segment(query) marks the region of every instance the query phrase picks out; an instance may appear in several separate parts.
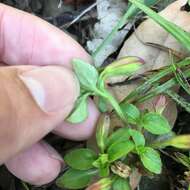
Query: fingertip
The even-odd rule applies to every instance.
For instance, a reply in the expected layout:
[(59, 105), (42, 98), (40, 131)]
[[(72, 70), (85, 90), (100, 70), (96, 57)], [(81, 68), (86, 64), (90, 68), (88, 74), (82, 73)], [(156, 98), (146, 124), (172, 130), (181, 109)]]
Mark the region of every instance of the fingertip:
[[(92, 60), (91, 59), (87, 52), (73, 39), (66, 33), (47, 22), (38, 17), (6, 5), (0, 3), (0, 23), (1, 27), (0, 40), (0, 61), (12, 65), (19, 65), (23, 64), (32, 65), (53, 65), (51, 64), (59, 65), (63, 65), (67, 67), (71, 68), (71, 62), (73, 58), (79, 58), (83, 59), (88, 62)], [(14, 23), (14, 27), (12, 27), (12, 23)]]
[(63, 167), (63, 162), (59, 154), (54, 149), (44, 142), (40, 142), (32, 146), (32, 147), (25, 151), (17, 155), (16, 156), (5, 163), (6, 166), (11, 173), (20, 179), (33, 185), (41, 186), (42, 185), (47, 184), (51, 182), (57, 177), (61, 170), (62, 165)]
[(72, 140), (80, 141), (89, 139), (93, 134), (94, 132), (95, 126), (99, 116), (99, 112), (93, 101), (90, 98), (89, 100), (88, 107), (89, 115), (87, 119), (82, 123), (76, 124), (72, 124), (65, 121), (55, 129), (54, 130), (53, 132), (58, 135), (65, 138)]

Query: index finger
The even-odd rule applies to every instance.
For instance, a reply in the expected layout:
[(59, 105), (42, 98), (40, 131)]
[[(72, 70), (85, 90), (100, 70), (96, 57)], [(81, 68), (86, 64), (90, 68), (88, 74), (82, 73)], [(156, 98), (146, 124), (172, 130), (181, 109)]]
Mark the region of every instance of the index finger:
[(47, 22), (35, 16), (5, 5), (0, 3), (0, 61), (10, 65), (38, 65), (63, 64), (69, 67), (70, 61), (74, 58), (82, 58), (87, 61), (90, 60), (89, 56), (81, 46), (69, 36), (65, 33)]

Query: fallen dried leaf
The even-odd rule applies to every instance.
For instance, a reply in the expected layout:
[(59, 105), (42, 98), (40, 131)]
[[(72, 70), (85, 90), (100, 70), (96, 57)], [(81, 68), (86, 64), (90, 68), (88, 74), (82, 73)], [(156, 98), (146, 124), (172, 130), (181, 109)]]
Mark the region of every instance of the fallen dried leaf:
[[(141, 71), (142, 73), (153, 69), (157, 69), (164, 66), (169, 65), (170, 61), (169, 53), (163, 51), (158, 48), (152, 47), (144, 44), (141, 41), (154, 43), (162, 45), (170, 48), (182, 53), (187, 53), (185, 49), (168, 33), (157, 24), (151, 19), (148, 19), (142, 23), (136, 30), (126, 41), (119, 54), (118, 58), (126, 56), (138, 56), (145, 61), (145, 65)], [(188, 12), (180, 10), (182, 9), (180, 8), (186, 4), (187, 0), (178, 0), (171, 4), (160, 13), (164, 17), (169, 20), (178, 25), (190, 33), (190, 15)], [(112, 87), (113, 92), (119, 100), (123, 100), (130, 92), (136, 88), (140, 81), (124, 86), (118, 86)], [(177, 116), (177, 110), (175, 104), (171, 100), (167, 100), (169, 101), (165, 110), (164, 114), (168, 119), (172, 125), (173, 125)], [(141, 107), (147, 108), (151, 111), (153, 108), (152, 100), (143, 104)], [(119, 77), (116, 79), (110, 79), (109, 82), (114, 83), (120, 81), (124, 79), (123, 77)], [(142, 39), (140, 42), (139, 38)]]
[[(126, 41), (119, 54), (118, 58), (129, 56), (138, 56), (144, 60), (145, 62), (144, 68), (140, 71), (143, 73), (150, 70), (159, 68), (170, 64), (170, 57), (168, 52), (163, 51), (158, 48), (152, 47), (144, 44), (141, 41), (145, 42), (149, 42), (159, 44), (159, 45), (168, 47), (184, 54), (187, 54), (186, 50), (169, 34), (151, 19), (148, 19), (142, 23), (136, 30)], [(187, 0), (178, 0), (171, 4), (160, 13), (164, 17), (169, 20), (178, 25), (190, 33), (190, 15), (188, 12), (180, 10), (182, 9), (180, 8), (186, 4)], [(112, 92), (120, 101), (124, 99), (128, 94), (138, 86), (142, 82), (139, 80), (123, 86), (119, 86), (111, 87)], [(177, 117), (177, 111), (176, 104), (171, 100), (167, 97), (167, 104), (165, 108), (163, 113), (170, 123), (172, 127), (173, 126)], [(154, 110), (154, 102), (155, 98), (148, 101), (139, 106), (144, 109)], [(114, 83), (122, 81), (126, 78), (123, 77), (117, 77), (109, 80), (110, 83)], [(117, 119), (112, 119), (112, 125), (118, 124)], [(134, 185), (134, 182), (132, 182), (134, 190), (138, 184), (139, 178)]]
[[(93, 39), (87, 42), (87, 48), (90, 52), (94, 52), (94, 51), (102, 42), (113, 29), (126, 10), (127, 6), (126, 0), (117, 0), (117, 4), (114, 0), (107, 0), (101, 1), (103, 0), (97, 0), (97, 11), (98, 21), (95, 25), (93, 31), (94, 35)], [(128, 31), (127, 28), (131, 28), (131, 24), (129, 22), (126, 27), (118, 32), (110, 43), (106, 48), (102, 49), (96, 57), (94, 61), (96, 66), (100, 66), (103, 62), (105, 60), (106, 60), (109, 55), (116, 51), (123, 41)]]

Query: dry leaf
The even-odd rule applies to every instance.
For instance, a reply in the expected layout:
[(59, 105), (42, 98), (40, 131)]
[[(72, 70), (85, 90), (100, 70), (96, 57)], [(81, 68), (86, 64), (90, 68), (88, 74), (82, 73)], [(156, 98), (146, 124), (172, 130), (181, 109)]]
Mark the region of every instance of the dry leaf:
[[(164, 52), (160, 50), (143, 44), (138, 40), (136, 34), (143, 42), (150, 42), (159, 44), (163, 46), (166, 46), (182, 53), (187, 53), (183, 47), (170, 35), (156, 23), (150, 19), (145, 20), (136, 30), (126, 41), (120, 52), (118, 58), (129, 56), (138, 56), (145, 60), (145, 66), (141, 72), (150, 71), (148, 70), (156, 69), (168, 65), (170, 61), (168, 53)], [(160, 13), (164, 17), (169, 20), (178, 25), (190, 33), (190, 14), (185, 11), (181, 11), (181, 7), (186, 4), (187, 0), (178, 0), (171, 4)], [(141, 81), (137, 81), (136, 83), (130, 84), (123, 86), (116, 86), (111, 88), (112, 91), (119, 101), (123, 100), (132, 90), (134, 90)], [(175, 103), (167, 97), (167, 104), (165, 109), (163, 113), (167, 118), (173, 127), (175, 121), (177, 117), (177, 111)], [(130, 181), (132, 185), (132, 189), (138, 186), (141, 176), (137, 169), (135, 174), (131, 176)], [(154, 100), (151, 100), (139, 106), (141, 107), (139, 108), (153, 110), (154, 104)], [(115, 116), (112, 120), (112, 125), (116, 126), (121, 124)], [(115, 76), (114, 79), (110, 79), (110, 83), (121, 81), (125, 78), (119, 77), (115, 79)]]
[[(168, 64), (169, 62), (169, 58), (168, 53), (159, 50), (159, 49), (144, 45), (137, 39), (137, 35), (143, 42), (150, 42), (159, 44), (176, 50), (183, 53), (185, 52), (185, 50), (176, 40), (157, 24), (151, 19), (148, 19), (140, 25), (136, 31), (131, 37), (127, 39), (124, 45), (119, 54), (119, 58), (128, 55), (133, 55), (138, 56), (144, 59), (146, 63), (144, 69), (144, 71), (159, 68)], [(178, 0), (173, 3), (161, 12), (161, 15), (167, 19), (168, 20), (176, 24), (181, 27), (185, 30), (189, 32), (190, 32), (190, 15), (189, 13), (185, 11), (181, 11), (181, 7), (188, 1), (186, 0)]]
[[(114, 0), (97, 0), (97, 11), (98, 21), (95, 25), (93, 31), (94, 35), (93, 39), (87, 42), (87, 48), (89, 52), (94, 52), (94, 51), (103, 41), (107, 36), (113, 29), (126, 10), (127, 6), (126, 0), (117, 0), (117, 4)], [(114, 37), (112, 41), (103, 49), (99, 53), (95, 58), (94, 61), (96, 66), (100, 66), (107, 58), (109, 55), (116, 51), (123, 41), (128, 31), (127, 28), (129, 29), (131, 28), (131, 24), (129, 22), (125, 28), (125, 29), (120, 30)]]
[[(164, 66), (168, 65), (170, 62), (168, 53), (161, 51), (158, 49), (144, 45), (137, 39), (137, 35), (142, 41), (156, 43), (176, 50), (180, 52), (184, 53), (185, 51), (177, 41), (156, 23), (150, 19), (148, 19), (139, 26), (136, 31), (136, 34), (134, 33), (127, 39), (122, 49), (121, 50), (118, 58), (126, 56), (138, 56), (145, 60), (145, 66), (141, 72), (143, 72), (154, 69)], [(181, 11), (181, 7), (188, 1), (185, 0), (178, 0), (169, 6), (161, 12), (162, 16), (180, 26), (185, 30), (190, 32), (190, 14), (185, 11)], [(112, 88), (113, 93), (119, 100), (123, 100), (130, 92), (136, 88), (140, 81), (135, 83), (137, 84), (133, 84), (122, 86), (117, 86)], [(175, 103), (167, 97), (167, 105), (163, 113), (170, 123), (172, 127), (173, 126), (177, 117), (177, 111)], [(150, 100), (140, 106), (142, 109), (146, 109), (153, 110), (154, 105), (153, 104), (154, 100)], [(135, 184), (133, 182), (133, 189), (138, 186), (138, 181), (140, 181), (140, 174), (139, 179), (136, 181), (135, 178), (130, 178), (136, 182)], [(110, 80), (111, 84), (112, 83), (123, 80), (124, 79), (118, 76), (117, 80)], [(118, 121), (116, 118), (112, 120), (112, 125), (117, 125)]]
[[(169, 64), (170, 62), (169, 54), (159, 49), (145, 45), (137, 39), (140, 38), (143, 42), (147, 42), (156, 43), (170, 48), (183, 53), (187, 53), (185, 49), (169, 34), (151, 19), (148, 19), (142, 23), (136, 30), (126, 41), (119, 54), (119, 58), (126, 56), (138, 56), (145, 60), (145, 64), (141, 73), (149, 70), (156, 69)], [(186, 4), (187, 0), (178, 0), (171, 4), (160, 13), (162, 16), (181, 27), (186, 31), (190, 32), (190, 13), (181, 10), (181, 7)], [(122, 86), (117, 86), (112, 88), (115, 95), (119, 100), (123, 100), (131, 91), (135, 89), (138, 84), (133, 84)], [(177, 110), (175, 105), (170, 99), (164, 112), (164, 114), (168, 119), (171, 125), (173, 125), (176, 119), (177, 115)], [(144, 108), (152, 109), (152, 101), (150, 101), (143, 104)], [(118, 77), (116, 81), (112, 79), (109, 81), (112, 83), (123, 80), (125, 78)]]

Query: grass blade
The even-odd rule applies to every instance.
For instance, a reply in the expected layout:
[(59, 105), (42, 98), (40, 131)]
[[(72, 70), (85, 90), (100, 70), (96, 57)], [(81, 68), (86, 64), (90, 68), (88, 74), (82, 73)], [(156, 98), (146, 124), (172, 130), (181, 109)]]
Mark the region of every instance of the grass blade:
[(178, 41), (186, 48), (190, 51), (190, 34), (182, 29), (178, 26), (165, 19), (157, 13), (155, 12), (151, 9), (142, 3), (138, 0), (128, 0), (144, 12), (151, 18), (167, 31), (176, 38), (177, 42)]
[(167, 89), (166, 94), (170, 97), (178, 104), (182, 107), (188, 112), (190, 113), (190, 103), (189, 103), (182, 97), (175, 92), (170, 90), (168, 90)]
[[(156, 83), (161, 79), (166, 76), (172, 73), (173, 69), (172, 66), (168, 66), (164, 68), (157, 73), (152, 76), (146, 81), (141, 85), (139, 86), (126, 97), (121, 103), (122, 104), (128, 103), (129, 101), (131, 102), (138, 98), (136, 97), (141, 97), (143, 95)], [(178, 63), (176, 63), (176, 65), (178, 68), (182, 68), (190, 64), (190, 59), (186, 59)], [(172, 86), (174, 85), (172, 81), (171, 87)], [(159, 91), (162, 90), (161, 88)], [(167, 85), (166, 83), (167, 87), (169, 84)], [(176, 85), (176, 82), (175, 83)]]
[(127, 20), (133, 16), (137, 11), (137, 8), (135, 6), (131, 6), (119, 21), (115, 27), (113, 29), (108, 35), (105, 39), (98, 47), (94, 52), (92, 55), (93, 58), (95, 58), (99, 52), (107, 46), (112, 40), (114, 36), (118, 31), (121, 28), (126, 24)]
[(188, 82), (186, 77), (185, 77), (183, 72), (182, 72), (180, 68), (176, 67), (176, 66), (173, 62), (172, 66), (173, 64), (173, 72), (175, 76), (176, 79), (180, 85), (187, 93), (188, 94), (190, 95), (190, 86)]
[[(98, 47), (94, 52), (92, 55), (93, 58), (95, 58), (101, 50), (105, 48), (112, 40), (114, 36), (119, 30), (120, 29), (127, 23), (127, 21), (137, 14), (139, 11), (139, 9), (135, 6), (130, 4), (128, 7), (128, 8), (126, 12), (116, 25), (110, 33)], [(140, 0), (143, 2), (148, 6), (151, 6), (155, 4), (158, 0)]]

